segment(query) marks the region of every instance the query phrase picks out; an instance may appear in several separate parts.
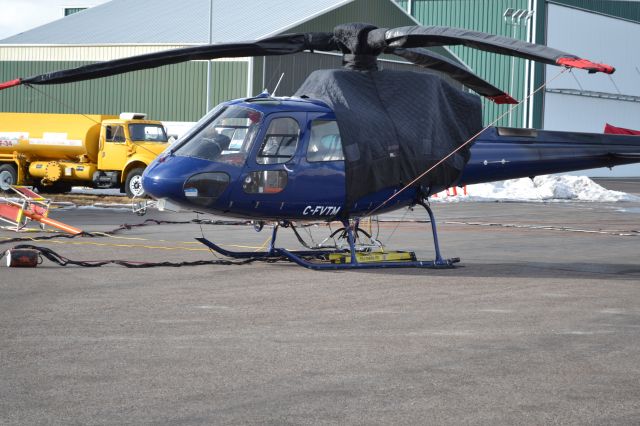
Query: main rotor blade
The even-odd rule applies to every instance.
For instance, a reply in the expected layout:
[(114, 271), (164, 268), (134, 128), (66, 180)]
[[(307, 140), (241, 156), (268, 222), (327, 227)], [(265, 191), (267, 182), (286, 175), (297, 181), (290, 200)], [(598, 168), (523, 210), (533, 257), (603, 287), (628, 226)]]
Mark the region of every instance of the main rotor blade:
[(518, 101), (505, 92), (494, 86), (492, 84), (481, 78), (465, 67), (445, 57), (425, 49), (414, 48), (416, 49), (390, 48), (385, 51), (385, 53), (391, 53), (399, 56), (421, 67), (431, 69), (442, 72), (483, 96), (491, 100), (497, 104), (517, 104)]
[(337, 49), (331, 33), (301, 33), (276, 36), (257, 41), (207, 45), (175, 49), (101, 62), (70, 69), (48, 73), (27, 78), (19, 78), (0, 84), (0, 90), (22, 84), (53, 84), (74, 82), (99, 78), (193, 60), (207, 60), (221, 58), (283, 55), (301, 52), (307, 49), (329, 51)]
[[(456, 28), (433, 26), (426, 27), (420, 26), (409, 26), (386, 30), (383, 38), (390, 47), (406, 48), (440, 46), (445, 45), (462, 45), (486, 51), (528, 59), (553, 65), (581, 68), (593, 73), (598, 72), (612, 74), (615, 70), (613, 66), (593, 62), (559, 50), (506, 37), (488, 34), (480, 32)], [(381, 36), (377, 31), (372, 31), (369, 35), (370, 44)]]

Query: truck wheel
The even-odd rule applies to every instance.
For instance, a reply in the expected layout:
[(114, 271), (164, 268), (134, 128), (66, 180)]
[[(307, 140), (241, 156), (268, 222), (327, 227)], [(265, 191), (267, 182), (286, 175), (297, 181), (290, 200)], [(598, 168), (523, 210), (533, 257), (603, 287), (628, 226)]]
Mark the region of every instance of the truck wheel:
[(125, 191), (128, 197), (132, 198), (137, 197), (142, 197), (146, 194), (142, 185), (142, 176), (144, 169), (142, 168), (135, 168), (128, 173), (125, 184)]
[(11, 186), (17, 184), (17, 170), (13, 165), (9, 164), (0, 165), (0, 192), (9, 192)]

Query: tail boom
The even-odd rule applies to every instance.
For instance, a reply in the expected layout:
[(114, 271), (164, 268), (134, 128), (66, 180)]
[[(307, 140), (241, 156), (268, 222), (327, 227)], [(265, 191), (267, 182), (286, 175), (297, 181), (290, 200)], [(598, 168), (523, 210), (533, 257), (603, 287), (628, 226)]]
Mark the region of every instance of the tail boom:
[(456, 185), (464, 185), (557, 173), (604, 167), (612, 167), (625, 164), (640, 163), (640, 136), (582, 133), (550, 131), (527, 129), (499, 128), (492, 127), (483, 132), (476, 140), (471, 148), (471, 157)]

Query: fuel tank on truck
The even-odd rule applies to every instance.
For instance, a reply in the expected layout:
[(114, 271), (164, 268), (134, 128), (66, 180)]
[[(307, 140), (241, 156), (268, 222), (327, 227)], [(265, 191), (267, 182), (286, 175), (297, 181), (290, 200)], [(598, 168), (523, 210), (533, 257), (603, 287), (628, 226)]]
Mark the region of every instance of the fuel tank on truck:
[(0, 113), (0, 154), (10, 154), (17, 152), (24, 155), (28, 161), (43, 160), (64, 160), (97, 162), (101, 124), (103, 120), (117, 118), (117, 116), (107, 115), (51, 114), (19, 113)]

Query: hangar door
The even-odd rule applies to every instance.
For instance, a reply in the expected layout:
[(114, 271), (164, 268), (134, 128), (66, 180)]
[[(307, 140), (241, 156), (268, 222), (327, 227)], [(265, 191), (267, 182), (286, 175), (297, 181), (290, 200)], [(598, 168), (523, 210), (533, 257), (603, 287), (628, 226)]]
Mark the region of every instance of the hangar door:
[[(635, 40), (640, 40), (640, 24), (599, 14), (553, 4), (548, 4), (547, 45), (562, 50), (599, 62), (603, 62), (614, 66), (617, 70), (613, 75), (591, 74), (581, 70), (566, 72), (546, 86), (544, 102), (544, 128), (548, 130), (559, 130), (602, 133), (606, 122), (621, 127), (640, 129), (640, 51), (635, 44)], [(615, 167), (612, 173), (607, 169), (600, 169), (585, 174), (595, 176), (640, 176), (640, 165)], [(546, 81), (551, 80), (559, 71), (558, 67), (548, 66), (546, 70)]]

